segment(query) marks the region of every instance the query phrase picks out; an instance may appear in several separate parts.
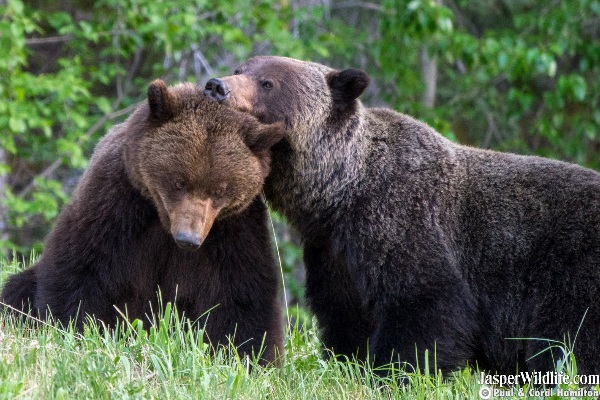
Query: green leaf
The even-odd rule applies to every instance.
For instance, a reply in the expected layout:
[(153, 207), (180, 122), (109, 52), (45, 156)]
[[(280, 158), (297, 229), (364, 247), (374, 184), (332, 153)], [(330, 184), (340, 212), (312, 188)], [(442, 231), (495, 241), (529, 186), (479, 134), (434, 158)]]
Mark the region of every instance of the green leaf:
[(574, 76), (572, 81), (572, 88), (575, 99), (579, 101), (583, 101), (584, 100), (586, 95), (587, 87), (585, 80), (580, 76)]
[(24, 133), (27, 127), (25, 121), (25, 120), (12, 116), (9, 119), (9, 128), (15, 133)]

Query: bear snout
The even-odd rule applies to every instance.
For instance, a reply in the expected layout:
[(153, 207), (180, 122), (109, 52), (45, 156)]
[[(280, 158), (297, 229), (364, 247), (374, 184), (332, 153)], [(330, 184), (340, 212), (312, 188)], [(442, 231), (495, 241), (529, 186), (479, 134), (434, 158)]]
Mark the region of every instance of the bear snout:
[(214, 207), (212, 199), (203, 199), (192, 196), (184, 196), (178, 203), (173, 206), (169, 213), (170, 229), (171, 235), (179, 247), (186, 249), (195, 249), (201, 246), (206, 239), (220, 210), (220, 207)]
[(202, 244), (202, 240), (199, 235), (195, 234), (191, 232), (182, 231), (178, 231), (174, 236), (174, 240), (179, 247), (185, 250), (195, 250), (199, 248)]
[(229, 88), (226, 82), (222, 80), (217, 78), (213, 78), (208, 81), (205, 86), (204, 95), (208, 96), (218, 101), (218, 102), (222, 102), (228, 98), (230, 94)]

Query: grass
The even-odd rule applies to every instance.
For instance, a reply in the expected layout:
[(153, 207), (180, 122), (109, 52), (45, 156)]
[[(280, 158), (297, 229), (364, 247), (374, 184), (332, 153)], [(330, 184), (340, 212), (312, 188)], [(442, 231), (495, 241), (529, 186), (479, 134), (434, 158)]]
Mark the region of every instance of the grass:
[[(237, 356), (234, 349), (225, 349), (215, 353), (201, 341), (202, 331), (187, 329), (187, 322), (180, 320), (176, 312), (166, 305), (161, 320), (156, 322), (146, 332), (138, 322), (122, 324), (114, 331), (104, 330), (96, 324), (89, 324), (82, 334), (48, 325), (33, 327), (31, 323), (16, 321), (5, 314), (0, 314), (0, 398), (83, 399), (111, 399), (142, 398), (171, 399), (353, 399), (478, 399), (481, 386), (477, 381), (479, 373), (466, 369), (444, 379), (433, 371), (416, 375), (393, 369), (387, 378), (375, 374), (371, 368), (352, 361), (342, 362), (322, 357), (322, 350), (313, 324), (304, 326), (288, 326), (285, 345), (285, 359), (282, 369), (257, 367), (254, 361)], [(0, 262), (0, 286), (9, 274), (18, 271), (19, 265)], [(563, 368), (576, 368), (573, 356), (570, 352), (567, 361), (573, 361)], [(397, 377), (405, 377), (410, 384), (399, 384)]]

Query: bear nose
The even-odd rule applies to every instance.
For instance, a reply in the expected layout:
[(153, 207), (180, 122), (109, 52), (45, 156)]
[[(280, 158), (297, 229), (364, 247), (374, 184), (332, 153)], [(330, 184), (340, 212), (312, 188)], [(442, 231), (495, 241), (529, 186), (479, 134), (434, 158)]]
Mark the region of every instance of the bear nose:
[(187, 232), (179, 231), (174, 237), (177, 245), (181, 248), (187, 250), (195, 250), (201, 246), (202, 241), (198, 235)]
[(230, 93), (228, 86), (223, 80), (217, 78), (213, 78), (208, 81), (205, 86), (204, 94), (211, 97), (219, 102), (223, 101), (229, 97)]

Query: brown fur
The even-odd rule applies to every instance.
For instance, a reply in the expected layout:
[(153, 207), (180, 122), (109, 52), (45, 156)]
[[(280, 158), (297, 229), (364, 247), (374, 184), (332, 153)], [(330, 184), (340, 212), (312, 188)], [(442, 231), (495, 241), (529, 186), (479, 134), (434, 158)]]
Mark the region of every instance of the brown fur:
[(289, 133), (273, 150), (272, 171), (265, 184), (267, 199), (299, 230), (304, 242), (304, 254), (307, 271), (307, 298), (318, 319), (324, 343), (338, 353), (365, 356), (367, 349), (379, 364), (395, 358), (423, 367), (425, 350), (436, 351), (437, 367), (448, 370), (476, 363), (482, 368), (510, 374), (518, 370), (552, 370), (561, 353), (553, 350), (533, 357), (549, 343), (533, 340), (506, 340), (510, 338), (543, 338), (572, 342), (587, 310), (575, 347), (580, 373), (599, 373), (600, 269), (600, 173), (562, 162), (469, 148), (451, 143), (424, 123), (390, 110), (365, 108), (357, 99), (369, 82), (366, 73), (352, 69), (337, 71), (323, 65), (279, 57), (255, 57), (242, 64), (233, 76), (220, 79), (230, 96), (219, 99), (228, 104), (251, 104), (251, 113), (264, 122), (284, 122)]
[[(98, 143), (88, 168), (48, 237), (40, 260), (32, 268), (11, 277), (3, 288), (2, 300), (15, 307), (31, 304), (43, 318), (48, 310), (63, 324), (73, 319), (79, 328), (87, 315), (113, 326), (119, 315), (114, 307), (127, 312), (130, 319), (152, 320), (152, 312), (158, 310), (158, 289), (164, 302), (174, 302), (180, 312), (202, 327), (206, 324), (206, 336), (215, 344), (226, 344), (231, 336), (243, 355), (258, 351), (265, 336), (265, 360), (272, 361), (283, 352), (283, 337), (280, 304), (277, 293), (279, 272), (273, 257), (267, 225), (267, 210), (259, 196), (263, 182), (269, 171), (270, 157), (269, 148), (283, 136), (281, 126), (262, 124), (248, 114), (236, 112), (206, 99), (194, 84), (182, 84), (169, 88), (161, 81), (154, 81), (148, 89), (148, 102), (143, 104), (122, 124), (118, 125)], [(176, 244), (179, 238), (196, 238), (199, 242), (183, 250)]]

